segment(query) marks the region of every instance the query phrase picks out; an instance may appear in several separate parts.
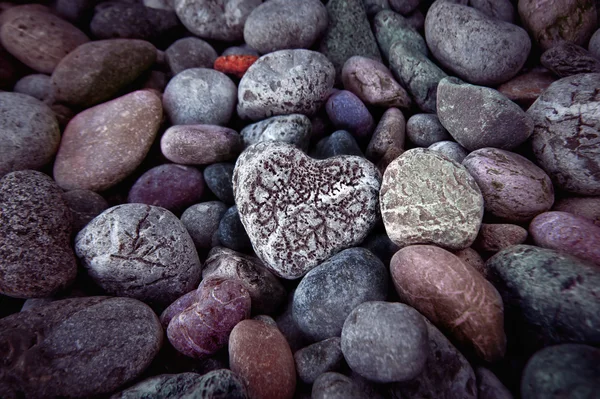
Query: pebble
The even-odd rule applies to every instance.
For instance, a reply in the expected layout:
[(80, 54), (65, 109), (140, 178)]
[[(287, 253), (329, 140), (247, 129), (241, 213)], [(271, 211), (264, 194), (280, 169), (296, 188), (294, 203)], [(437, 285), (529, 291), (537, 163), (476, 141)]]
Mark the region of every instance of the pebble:
[(478, 399), (513, 399), (513, 395), (491, 371), (483, 367), (477, 367), (475, 371), (477, 378), (477, 383)]
[(433, 143), (427, 148), (438, 152), (450, 159), (458, 163), (462, 163), (464, 159), (469, 153), (466, 149), (456, 142), (444, 140)]
[(317, 341), (340, 335), (345, 321), (350, 312), (363, 302), (372, 301), (382, 301), (386, 299), (388, 288), (388, 279), (386, 267), (377, 257), (365, 248), (350, 248), (338, 253), (308, 272), (300, 282), (295, 292), (293, 300), (293, 316), (298, 326), (307, 337)]
[(134, 39), (113, 39), (89, 42), (78, 47), (61, 60), (52, 74), (51, 80), (54, 91), (54, 99), (58, 102), (62, 102), (75, 107), (84, 108), (107, 101), (115, 96), (123, 89), (132, 83), (153, 65), (156, 59), (156, 48), (148, 42)]
[[(271, 142), (254, 144), (241, 154), (237, 161), (233, 177), (234, 193), (240, 216), (258, 257), (262, 259), (270, 270), (279, 277), (290, 279), (298, 278), (339, 251), (362, 242), (377, 220), (378, 196), (380, 176), (374, 165), (360, 157), (336, 157), (322, 161), (314, 161), (293, 145)], [(284, 211), (289, 216), (285, 217), (279, 212)]]
[(163, 135), (160, 141), (160, 147), (163, 155), (172, 162), (189, 165), (205, 165), (220, 162), (234, 160), (242, 149), (242, 141), (240, 135), (234, 130), (227, 127), (212, 125), (201, 125), (175, 125), (168, 128)]
[(205, 168), (203, 173), (205, 182), (208, 187), (218, 199), (228, 205), (234, 205), (235, 201), (233, 193), (233, 183), (232, 181), (234, 168), (234, 164), (230, 163), (216, 163), (210, 165)]
[(363, 242), (361, 246), (365, 248), (375, 255), (383, 262), (386, 267), (394, 254), (401, 248), (391, 241), (385, 232), (374, 232), (369, 235)]
[(522, 398), (547, 397), (558, 397), (563, 394), (575, 399), (584, 398), (594, 398), (600, 391), (600, 369), (598, 365), (600, 358), (600, 349), (591, 346), (578, 344), (564, 344), (545, 348), (536, 353), (529, 359), (523, 372), (520, 389)]
[(234, 111), (237, 98), (237, 88), (231, 79), (221, 72), (212, 69), (202, 68), (191, 68), (177, 74), (170, 80), (163, 94), (163, 106), (173, 125), (193, 125), (202, 124), (223, 126), (228, 124)]
[(389, 108), (394, 107), (406, 109), (410, 107), (412, 102), (408, 94), (404, 89), (394, 78), (388, 68), (378, 61), (366, 57), (358, 56), (353, 56), (346, 61), (342, 69), (342, 80), (344, 88), (351, 92), (367, 105), (370, 105)]
[(476, 238), (483, 215), (484, 201), (479, 187), (467, 170), (459, 164), (432, 150), (417, 148), (406, 151), (389, 165), (384, 174), (380, 194), (381, 212), (386, 231), (392, 241), (402, 247), (414, 244), (434, 244), (452, 250), (458, 250), (470, 246)]
[(504, 83), (497, 88), (498, 91), (509, 99), (515, 102), (525, 109), (529, 108), (533, 103), (541, 94), (545, 90), (556, 80), (555, 76), (549, 71), (544, 68), (539, 68), (519, 75)]
[(367, 159), (374, 163), (386, 158), (386, 154), (397, 153), (402, 153), (404, 150), (406, 125), (406, 121), (402, 112), (396, 108), (390, 108), (385, 111), (380, 120), (367, 147), (365, 155)]
[(538, 163), (552, 179), (557, 188), (580, 195), (600, 195), (600, 176), (597, 172), (600, 168), (600, 134), (597, 127), (600, 122), (600, 100), (597, 95), (598, 83), (600, 74), (581, 74), (561, 79), (551, 84), (529, 109), (527, 113), (533, 118), (535, 126), (531, 141), (534, 154)]
[(514, 245), (518, 245), (524, 243), (528, 236), (527, 230), (520, 226), (512, 224), (492, 224), (482, 223), (478, 236), (473, 246), (482, 251), (493, 252), (497, 252)]
[(428, 147), (438, 142), (452, 140), (452, 138), (444, 126), (440, 122), (439, 117), (435, 114), (415, 114), (408, 119), (406, 126), (406, 132), (407, 136), (412, 143), (420, 147)]
[(72, 215), (72, 230), (73, 234), (77, 234), (81, 230), (93, 219), (104, 211), (109, 208), (108, 202), (100, 195), (92, 191), (76, 189), (62, 193), (62, 196), (70, 210)]
[(526, 31), (521, 27), (488, 16), (474, 8), (441, 0), (437, 0), (429, 9), (425, 22), (425, 36), (429, 49), (442, 66), (466, 81), (478, 85), (486, 85), (493, 86), (507, 81), (517, 74), (527, 59), (531, 46), (531, 41)]
[(195, 37), (186, 37), (173, 42), (165, 51), (165, 59), (173, 76), (187, 69), (196, 68), (212, 68), (214, 63), (218, 56), (217, 52), (210, 44), (203, 40)]
[(271, 117), (256, 123), (250, 124), (240, 131), (240, 134), (244, 143), (244, 148), (259, 142), (268, 141), (277, 141), (292, 144), (306, 151), (309, 143), (312, 131), (312, 125), (310, 120), (306, 115), (298, 114), (291, 114)]
[(237, 205), (229, 208), (223, 216), (219, 224), (219, 228), (217, 233), (219, 241), (222, 245), (236, 251), (247, 251), (252, 249), (252, 243), (240, 218)]
[(204, 190), (205, 184), (202, 172), (192, 167), (175, 164), (163, 164), (150, 169), (137, 179), (130, 189), (128, 195), (127, 202), (132, 203), (139, 203), (161, 207), (169, 210), (172, 212), (180, 212), (201, 200)]
[(543, 213), (535, 217), (531, 222), (529, 226), (529, 231), (535, 245), (544, 248), (549, 248), (569, 254), (591, 262), (600, 266), (600, 226), (595, 225), (592, 221), (566, 212), (551, 211)]
[(311, 397), (313, 399), (368, 399), (370, 396), (363, 392), (357, 384), (351, 379), (343, 374), (335, 372), (328, 372), (320, 375), (315, 381), (312, 388)]
[(298, 377), (306, 384), (313, 384), (320, 375), (327, 372), (336, 371), (342, 366), (344, 359), (341, 349), (341, 339), (338, 337), (334, 337), (318, 342), (301, 349), (294, 353), (295, 364)]
[(187, 309), (188, 307), (197, 305), (198, 299), (198, 293), (196, 289), (195, 289), (180, 297), (173, 302), (162, 312), (160, 316), (160, 320), (162, 325), (165, 330), (167, 329), (170, 322), (174, 318), (180, 313)]
[(561, 252), (529, 245), (516, 245), (499, 252), (488, 260), (485, 265), (487, 278), (492, 282), (502, 296), (507, 316), (511, 314), (510, 324), (515, 329), (514, 333), (529, 350), (558, 343), (575, 342), (597, 345), (600, 343), (600, 304), (597, 299), (600, 294), (600, 270), (597, 266)]
[(147, 155), (159, 129), (162, 117), (162, 108), (160, 100), (156, 95), (148, 91), (134, 91), (124, 96), (88, 109), (76, 115), (64, 130), (61, 142), (54, 164), (54, 178), (60, 187), (67, 190), (78, 189), (86, 189), (94, 191), (105, 190), (120, 182), (132, 173), (141, 163)]
[(228, 279), (233, 279), (241, 283), (249, 293), (252, 305), (252, 312), (255, 314), (266, 315), (275, 314), (285, 302), (287, 298), (287, 292), (281, 283), (272, 273), (268, 271), (264, 265), (258, 258), (240, 253), (224, 247), (215, 247), (210, 251), (202, 272), (202, 276), (204, 280), (215, 278)]
[(373, 29), (384, 60), (390, 60), (390, 49), (395, 42), (401, 42), (407, 47), (426, 56), (429, 54), (425, 40), (411, 24), (409, 20), (401, 15), (390, 10), (383, 10), (376, 14), (373, 20)]
[(172, 318), (169, 323), (166, 331), (168, 339), (175, 349), (185, 355), (197, 359), (203, 359), (215, 353), (222, 348), (226, 346), (233, 328), (240, 322), (250, 316), (251, 301), (249, 293), (239, 281), (225, 279), (209, 279), (202, 282), (198, 287), (196, 301)]
[(228, 369), (217, 369), (209, 372), (203, 375), (199, 384), (200, 399), (224, 398), (231, 399), (247, 399), (247, 392), (240, 377)]
[(355, 138), (348, 132), (344, 130), (339, 130), (320, 140), (316, 144), (313, 151), (310, 153), (311, 157), (318, 159), (325, 159), (342, 155), (349, 155), (363, 157), (363, 154)]
[(526, 141), (532, 133), (534, 128), (531, 116), (526, 113), (516, 104), (496, 90), (487, 87), (468, 84), (456, 78), (449, 77), (440, 81), (437, 91), (437, 115), (441, 123), (455, 140), (469, 151), (473, 151), (481, 148), (492, 147), (507, 150), (514, 149)]
[(403, 15), (407, 15), (411, 13), (419, 6), (420, 0), (389, 0), (389, 4), (391, 9)]
[(11, 315), (0, 320), (0, 340), (8, 350), (0, 367), (0, 372), (10, 384), (3, 384), (3, 396), (9, 398), (21, 396), (30, 398), (47, 397), (94, 397), (108, 394), (133, 381), (144, 372), (158, 353), (163, 341), (163, 332), (157, 316), (147, 305), (132, 298), (87, 297), (61, 300), (30, 310)]
[(588, 46), (588, 50), (592, 55), (598, 59), (600, 59), (600, 27), (592, 36), (589, 42)]
[(381, 55), (375, 38), (371, 30), (368, 18), (362, 0), (329, 0), (326, 5), (329, 18), (329, 25), (325, 34), (320, 43), (319, 50), (324, 55), (334, 64), (336, 76), (335, 79), (337, 83), (341, 83), (341, 74), (342, 68), (346, 61), (353, 56), (357, 55), (366, 57), (381, 61)]
[(229, 361), (231, 370), (242, 378), (247, 389), (249, 399), (293, 399), (296, 386), (296, 374), (294, 358), (286, 340), (277, 327), (257, 320), (244, 320), (236, 325), (229, 338)]
[(214, 69), (221, 72), (228, 74), (232, 74), (238, 78), (242, 78), (252, 64), (258, 60), (259, 56), (249, 55), (230, 55), (226, 56), (222, 56), (217, 58), (214, 63)]
[(364, 0), (363, 3), (366, 12), (369, 19), (370, 20), (379, 12), (385, 9), (390, 9), (389, 2), (388, 0)]
[(373, 382), (385, 383), (411, 380), (423, 372), (429, 354), (427, 329), (423, 316), (413, 308), (404, 304), (375, 301), (362, 303), (351, 312), (344, 323), (341, 335), (341, 349), (348, 364), (353, 371)]
[(550, 209), (554, 201), (554, 190), (551, 180), (545, 172), (528, 159), (518, 154), (494, 148), (482, 148), (469, 154), (464, 160), (463, 164), (477, 183), (482, 192), (485, 203), (485, 211), (508, 222), (527, 222), (537, 215)]
[(369, 138), (375, 126), (375, 122), (370, 112), (364, 104), (356, 95), (349, 91), (345, 90), (341, 90), (330, 96), (326, 103), (326, 108), (327, 114), (334, 127), (339, 130), (346, 130), (354, 136), (360, 139)]
[(51, 13), (49, 9), (42, 7), (34, 7), (30, 5), (12, 7), (2, 13), (2, 25), (0, 29), (0, 42), (5, 49), (20, 61), (37, 72), (51, 74), (64, 57), (80, 45), (90, 41), (84, 33), (68, 22)]
[(510, 0), (469, 0), (469, 5), (489, 17), (504, 21), (504, 22), (513, 23), (515, 22), (515, 9)]
[(540, 58), (541, 64), (560, 77), (565, 77), (583, 73), (600, 73), (600, 60), (595, 57), (582, 47), (572, 43), (566, 42), (562, 42), (545, 51)]
[(0, 177), (12, 171), (31, 169), (38, 169), (51, 162), (58, 149), (60, 141), (60, 132), (58, 122), (54, 113), (49, 107), (37, 99), (25, 94), (5, 92), (0, 92), (0, 143)]
[(292, 289), (289, 293), (283, 310), (275, 319), (278, 327), (286, 339), (292, 351), (295, 352), (300, 349), (314, 343), (306, 337), (299, 328), (293, 317), (293, 296), (296, 290)]
[(228, 48), (224, 50), (221, 56), (238, 55), (245, 55), (259, 57), (260, 55), (257, 51), (246, 44), (242, 44), (244, 45), (236, 46), (228, 47)]
[(108, 209), (93, 220), (76, 236), (74, 245), (76, 254), (94, 282), (111, 295), (132, 297), (153, 305), (168, 305), (179, 297), (195, 288), (200, 280), (201, 264), (193, 242), (184, 226), (177, 217), (165, 209), (153, 206), (140, 204), (123, 204)]
[(597, 28), (597, 17), (594, 5), (594, 0), (558, 0), (540, 7), (538, 0), (519, 0), (518, 5), (518, 12), (523, 25), (529, 32), (534, 42), (544, 51), (553, 47), (563, 41), (572, 42), (582, 46), (586, 44), (590, 37)]
[(280, 50), (260, 57), (247, 71), (239, 83), (237, 112), (241, 118), (257, 121), (276, 115), (285, 115), (298, 113), (313, 116), (325, 102), (333, 86), (335, 77), (335, 69), (330, 60), (322, 54), (314, 51), (298, 49), (296, 50)]
[(186, 209), (181, 216), (181, 221), (190, 235), (197, 249), (203, 248), (208, 249), (214, 247), (220, 244), (218, 237), (218, 229), (220, 221), (227, 209), (227, 205), (218, 201), (210, 201), (193, 205)]
[(199, 387), (202, 378), (199, 374), (190, 372), (176, 374), (163, 374), (148, 378), (118, 393), (111, 396), (110, 399), (143, 399), (148, 397), (182, 399), (189, 395), (198, 395), (199, 398), (201, 394)]
[(562, 197), (564, 198), (557, 199), (554, 204), (552, 210), (555, 211), (559, 211), (568, 212), (575, 215), (583, 217), (592, 221), (595, 225), (600, 226), (600, 197)]
[(485, 262), (479, 253), (471, 247), (470, 247), (457, 251), (453, 251), (454, 255), (458, 257), (464, 263), (470, 266), (485, 276)]
[(262, 54), (285, 49), (311, 48), (314, 43), (323, 35), (328, 25), (328, 13), (324, 5), (318, 0), (270, 0), (256, 7), (249, 15), (244, 26), (244, 41), (250, 46)]
[(229, 42), (242, 40), (244, 25), (250, 13), (258, 6), (262, 3), (262, 0), (174, 0), (173, 5), (178, 17), (183, 25), (193, 34), (203, 39), (209, 39)]
[(17, 81), (12, 92), (26, 94), (44, 102), (52, 96), (52, 90), (50, 76), (43, 74), (32, 74), (24, 77)]
[(26, 170), (9, 173), (0, 179), (0, 293), (11, 297), (22, 298), (49, 297), (67, 288), (75, 279), (77, 271), (73, 250), (70, 246), (71, 224), (71, 214), (60, 189), (52, 179), (41, 172)]

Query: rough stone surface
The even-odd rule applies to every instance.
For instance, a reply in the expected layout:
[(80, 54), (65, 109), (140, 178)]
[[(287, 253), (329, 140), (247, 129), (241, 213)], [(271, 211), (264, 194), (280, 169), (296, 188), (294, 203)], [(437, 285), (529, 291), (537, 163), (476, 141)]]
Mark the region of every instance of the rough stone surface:
[(529, 350), (548, 345), (569, 342), (579, 342), (597, 346), (600, 342), (600, 303), (596, 300), (600, 294), (600, 271), (597, 266), (574, 257), (554, 250), (527, 245), (516, 245), (501, 251), (488, 260), (485, 265), (487, 278), (491, 281), (501, 294), (506, 308), (507, 321), (512, 320), (512, 326), (522, 342), (526, 343)]
[(341, 346), (345, 359), (352, 370), (371, 381), (382, 383), (411, 380), (422, 373), (429, 354), (427, 328), (423, 317), (414, 309), (404, 304), (374, 301), (362, 303), (351, 312), (344, 323), (341, 335)]
[(284, 142), (295, 145), (304, 150), (308, 148), (309, 143), (312, 130), (312, 125), (310, 120), (306, 115), (298, 114), (275, 116), (247, 126), (240, 132), (245, 148), (253, 144), (264, 141), (275, 141)]
[(307, 384), (313, 384), (320, 375), (326, 372), (335, 371), (339, 369), (344, 361), (343, 354), (341, 350), (341, 339), (338, 337), (333, 337), (308, 346), (297, 351), (294, 355), (296, 370), (300, 379)]
[(106, 190), (123, 180), (137, 168), (148, 153), (160, 126), (162, 115), (162, 108), (159, 97), (148, 91), (137, 91), (88, 109), (74, 117), (64, 131), (54, 165), (54, 179), (64, 189), (88, 189), (94, 191)]
[(87, 225), (75, 238), (75, 250), (92, 279), (107, 292), (114, 295), (132, 297), (153, 304), (166, 305), (195, 288), (200, 280), (201, 266), (194, 244), (183, 224), (170, 212), (162, 208), (139, 204), (125, 204), (108, 209)]
[(230, 399), (247, 399), (247, 391), (240, 377), (228, 369), (217, 369), (219, 370), (214, 370), (202, 376), (199, 386), (200, 395), (199, 399), (225, 398)]
[(406, 121), (402, 112), (395, 108), (390, 108), (385, 111), (380, 120), (366, 149), (366, 158), (375, 163), (385, 158), (387, 153), (401, 153), (404, 149), (405, 139)]
[(417, 30), (412, 27), (410, 21), (401, 15), (389, 10), (383, 10), (375, 16), (373, 23), (373, 30), (385, 61), (390, 59), (390, 49), (395, 42), (400, 41), (406, 46), (426, 56), (429, 54), (425, 40)]
[(464, 160), (463, 164), (477, 183), (483, 195), (486, 212), (510, 222), (527, 222), (537, 215), (550, 209), (554, 200), (554, 189), (551, 181), (544, 171), (526, 158), (515, 153), (494, 148), (483, 148), (469, 154)]
[(437, 114), (441, 123), (458, 143), (470, 151), (486, 147), (491, 147), (509, 150), (515, 148), (527, 140), (532, 133), (534, 128), (531, 116), (526, 113), (516, 104), (496, 90), (486, 87), (467, 84), (456, 78), (449, 77), (440, 81), (437, 91)]
[(485, 275), (485, 262), (481, 256), (477, 251), (470, 247), (453, 252), (458, 258), (466, 264), (472, 267), (483, 275)]
[(206, 183), (209, 188), (220, 200), (229, 205), (235, 204), (235, 201), (233, 193), (233, 184), (232, 180), (234, 168), (234, 164), (225, 162), (219, 163), (212, 164), (205, 168), (203, 173)]
[(362, 157), (363, 155), (355, 138), (348, 132), (344, 130), (338, 130), (318, 141), (314, 147), (313, 151), (310, 154), (311, 157), (318, 159), (325, 159), (342, 155), (349, 155)]
[(600, 226), (600, 197), (564, 197), (555, 201), (552, 210), (555, 211), (559, 211), (568, 212), (572, 214), (586, 218), (592, 221), (595, 225)]
[(60, 132), (57, 120), (52, 110), (42, 102), (28, 95), (18, 93), (2, 92), (0, 96), (0, 143), (0, 177), (12, 171), (28, 169), (38, 169), (50, 162), (58, 149), (60, 138)]
[(388, 279), (386, 267), (378, 258), (365, 248), (350, 248), (333, 256), (306, 274), (296, 289), (293, 300), (293, 315), (296, 322), (305, 335), (316, 341), (340, 335), (345, 320), (352, 310), (363, 302), (370, 301), (382, 301), (386, 299), (388, 287)]
[(182, 399), (189, 395), (200, 395), (199, 383), (203, 377), (197, 373), (187, 372), (179, 374), (162, 374), (144, 380), (116, 394), (112, 395), (110, 399), (145, 399), (149, 397)]
[(255, 121), (276, 115), (282, 115), (300, 113), (311, 117), (324, 104), (334, 83), (335, 72), (333, 64), (324, 55), (313, 51), (300, 49), (298, 50), (281, 50), (262, 56), (247, 70), (239, 84), (237, 113), (243, 118), (247, 118)]
[(478, 236), (473, 246), (478, 249), (489, 252), (497, 252), (513, 245), (518, 245), (524, 243), (528, 236), (527, 230), (520, 226), (512, 224), (492, 224), (482, 223)]
[(560, 77), (565, 77), (583, 73), (600, 73), (600, 60), (595, 57), (583, 48), (575, 44), (567, 42), (562, 42), (542, 53), (540, 60), (543, 65)]
[(271, 271), (280, 277), (291, 279), (300, 277), (326, 259), (345, 248), (358, 244), (364, 239), (377, 220), (377, 196), (380, 185), (380, 174), (371, 163), (359, 157), (341, 157), (318, 161), (310, 159), (294, 146), (281, 143), (266, 142), (256, 144), (248, 148), (238, 159), (234, 173), (234, 193), (241, 220), (249, 236), (255, 251)]
[(184, 211), (180, 218), (195, 244), (197, 248), (210, 248), (219, 245), (217, 233), (220, 221), (227, 209), (227, 205), (218, 201), (210, 201), (193, 205)]
[(203, 40), (195, 37), (186, 37), (173, 42), (165, 51), (165, 59), (172, 73), (175, 75), (187, 69), (194, 68), (212, 68), (218, 55), (212, 46)]
[(522, 28), (513, 24), (489, 17), (476, 9), (444, 0), (438, 0), (429, 8), (425, 22), (425, 35), (428, 46), (432, 53), (441, 65), (461, 78), (471, 83), (481, 85), (496, 85), (504, 82), (515, 76), (522, 67), (527, 59), (531, 46), (531, 41), (526, 31)]
[(342, 374), (335, 372), (328, 372), (319, 376), (313, 384), (311, 396), (312, 399), (366, 399), (370, 398), (352, 379)]
[(513, 399), (513, 395), (491, 371), (483, 367), (477, 367), (475, 371), (477, 378), (477, 383), (478, 399)]
[(72, 190), (63, 193), (63, 197), (72, 214), (72, 219), (73, 233), (76, 234), (88, 224), (93, 219), (105, 210), (109, 208), (109, 204), (101, 195), (89, 190)]
[(561, 79), (551, 84), (529, 109), (528, 114), (533, 118), (535, 126), (532, 138), (532, 145), (535, 156), (539, 164), (552, 179), (557, 188), (581, 195), (600, 195), (600, 94), (597, 83), (600, 79), (600, 74), (581, 74)]
[(71, 214), (60, 189), (51, 178), (41, 172), (27, 170), (9, 173), (0, 180), (0, 294), (20, 298), (49, 297), (70, 285), (76, 277), (77, 269), (73, 252), (70, 246), (71, 222)]
[(463, 249), (471, 245), (475, 239), (482, 220), (484, 203), (480, 190), (475, 181), (464, 167), (432, 150), (418, 148), (408, 150), (390, 164), (384, 174), (380, 195), (381, 213), (386, 230), (391, 240), (402, 247), (413, 244), (434, 244), (453, 250)]
[(469, 153), (466, 149), (459, 144), (453, 141), (439, 141), (430, 145), (428, 149), (438, 152), (450, 159), (458, 163), (462, 163), (464, 159)]
[(519, 104), (525, 109), (529, 108), (545, 89), (556, 80), (556, 77), (549, 71), (544, 68), (538, 68), (517, 76), (497, 87), (497, 90), (509, 99)]
[(473, 268), (467, 265), (450, 252), (432, 245), (415, 245), (403, 248), (394, 255), (390, 264), (392, 277), (397, 293), (402, 301), (414, 307), (443, 331), (447, 333), (462, 345), (486, 361), (491, 362), (499, 360), (504, 356), (506, 348), (506, 338), (504, 330), (503, 300), (492, 284)]
[(437, 142), (452, 140), (452, 138), (444, 126), (440, 122), (439, 117), (435, 114), (415, 114), (408, 119), (406, 126), (406, 133), (411, 142), (420, 147), (428, 147)]
[(147, 368), (162, 346), (163, 332), (159, 321), (153, 310), (138, 300), (127, 298), (88, 297), (61, 300), (27, 311), (14, 314), (0, 320), (0, 341), (7, 350), (0, 371), (4, 377), (0, 381), (0, 395), (4, 398), (26, 397), (30, 398), (53, 397), (92, 397), (110, 393), (134, 380)]

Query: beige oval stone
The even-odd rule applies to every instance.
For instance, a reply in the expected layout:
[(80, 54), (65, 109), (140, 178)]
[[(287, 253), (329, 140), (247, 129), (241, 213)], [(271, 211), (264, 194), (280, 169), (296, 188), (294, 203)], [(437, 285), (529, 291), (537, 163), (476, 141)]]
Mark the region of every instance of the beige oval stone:
[(160, 126), (162, 115), (162, 101), (150, 91), (136, 91), (118, 98), (88, 109), (75, 116), (65, 129), (54, 166), (54, 179), (64, 190), (85, 189), (96, 191), (105, 190), (120, 182), (138, 167), (147, 154)]
[(483, 359), (490, 362), (497, 361), (504, 356), (506, 348), (506, 338), (504, 330), (504, 318), (502, 298), (493, 285), (472, 267), (464, 263), (455, 255), (439, 247), (427, 245), (415, 245), (403, 248), (395, 254), (390, 263), (391, 272), (395, 288), (401, 300), (419, 311), (438, 327), (468, 349), (473, 350)]
[(78, 46), (89, 41), (88, 37), (73, 25), (54, 15), (40, 7), (33, 7), (26, 5), (11, 8), (2, 14), (2, 26), (0, 30), (0, 39), (4, 47), (14, 56), (26, 65), (39, 72), (46, 73), (52, 73), (55, 68), (64, 57)]

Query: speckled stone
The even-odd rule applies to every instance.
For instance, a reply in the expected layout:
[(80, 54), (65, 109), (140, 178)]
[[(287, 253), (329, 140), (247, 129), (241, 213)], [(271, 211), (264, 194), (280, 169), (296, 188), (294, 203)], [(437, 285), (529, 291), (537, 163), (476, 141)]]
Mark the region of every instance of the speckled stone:
[(233, 206), (226, 211), (219, 224), (219, 228), (217, 233), (220, 244), (236, 251), (247, 251), (252, 249), (252, 244), (247, 232), (240, 218), (237, 206)]
[(217, 234), (220, 221), (227, 209), (227, 205), (218, 201), (210, 201), (193, 205), (184, 211), (180, 218), (195, 244), (197, 248), (210, 248), (219, 245), (218, 235)]
[(262, 56), (248, 69), (239, 83), (237, 111), (240, 117), (257, 121), (276, 115), (283, 115), (300, 113), (311, 117), (324, 104), (334, 84), (335, 72), (333, 64), (322, 54), (314, 51), (300, 49), (296, 50), (281, 50)]
[(467, 150), (459, 144), (453, 141), (443, 141), (439, 141), (432, 144), (427, 148), (438, 152), (450, 159), (458, 163), (462, 163), (465, 157), (468, 155), (469, 151)]
[(411, 25), (410, 21), (403, 16), (390, 10), (383, 10), (375, 15), (373, 22), (373, 29), (384, 60), (390, 60), (390, 50), (393, 44), (398, 41), (420, 53), (427, 57), (428, 51), (425, 39)]
[(172, 73), (175, 75), (187, 69), (194, 68), (212, 68), (218, 55), (212, 46), (203, 40), (195, 37), (186, 37), (173, 42), (165, 51), (165, 59)]
[(65, 129), (54, 164), (54, 179), (64, 189), (88, 189), (94, 191), (106, 190), (123, 180), (138, 167), (146, 156), (159, 129), (162, 117), (162, 108), (160, 100), (156, 95), (148, 91), (136, 91), (124, 96), (88, 109), (75, 116)]
[(222, 162), (224, 163), (217, 163), (210, 165), (205, 168), (203, 173), (205, 181), (209, 189), (222, 201), (228, 205), (234, 205), (235, 201), (233, 193), (233, 184), (232, 180), (234, 168), (234, 164)]
[(497, 90), (509, 99), (520, 105), (526, 109), (538, 98), (545, 89), (557, 79), (552, 73), (544, 68), (538, 68), (517, 76), (497, 87)]
[(597, 91), (600, 74), (581, 74), (561, 79), (551, 84), (529, 109), (527, 113), (533, 118), (535, 126), (531, 141), (533, 150), (539, 165), (548, 173), (556, 187), (566, 191), (582, 195), (600, 195), (600, 134), (598, 128), (600, 121), (600, 97)]
[(318, 159), (325, 159), (342, 155), (349, 155), (362, 157), (363, 154), (355, 138), (348, 132), (344, 130), (338, 130), (318, 141), (310, 155), (312, 157)]
[(75, 251), (91, 278), (109, 294), (132, 297), (154, 305), (166, 305), (195, 288), (200, 280), (201, 264), (192, 240), (182, 223), (170, 212), (165, 209), (148, 205), (136, 204), (125, 204), (109, 208), (87, 225), (75, 238)]
[(464, 167), (432, 150), (418, 148), (406, 151), (389, 165), (384, 174), (380, 195), (381, 213), (386, 230), (391, 240), (402, 247), (414, 244), (434, 244), (452, 250), (462, 249), (470, 246), (475, 239), (482, 220), (484, 203), (481, 192), (475, 181)]
[(339, 369), (344, 361), (343, 354), (341, 350), (341, 339), (338, 337), (333, 337), (313, 344), (301, 349), (294, 353), (294, 357), (296, 366), (296, 370), (300, 379), (307, 384), (313, 384), (320, 375), (326, 372), (335, 371)]
[(315, 381), (312, 388), (311, 399), (366, 399), (370, 398), (352, 379), (342, 374), (335, 372), (328, 372), (320, 375)]
[(73, 229), (73, 233), (76, 234), (88, 224), (93, 219), (105, 210), (109, 208), (109, 204), (101, 195), (89, 190), (72, 190), (63, 193), (63, 197), (67, 204), (71, 212), (73, 220), (72, 223)]
[(464, 160), (463, 164), (477, 183), (483, 195), (486, 212), (510, 222), (525, 222), (530, 220), (538, 214), (550, 209), (554, 200), (554, 189), (549, 177), (544, 171), (526, 158), (518, 154), (494, 148), (483, 148), (469, 154)]
[(512, 224), (492, 224), (482, 223), (479, 233), (473, 247), (483, 251), (492, 252), (497, 252), (513, 245), (518, 245), (524, 243), (528, 236), (527, 230), (520, 226)]
[(406, 133), (409, 140), (417, 146), (422, 147), (428, 147), (438, 142), (452, 140), (452, 138), (444, 126), (440, 122), (439, 117), (435, 114), (415, 114), (408, 119), (406, 126)]
[(300, 114), (275, 116), (247, 126), (240, 132), (245, 148), (253, 144), (264, 141), (278, 141), (293, 144), (304, 150), (308, 148), (312, 130), (312, 125), (310, 120), (307, 116)]
[(553, 211), (559, 211), (568, 212), (572, 214), (586, 218), (592, 221), (595, 225), (600, 226), (600, 197), (572, 197), (564, 197), (556, 200), (552, 208)]
[(409, 305), (413, 306), (438, 327), (447, 333), (470, 351), (474, 351), (482, 359), (489, 362), (497, 361), (504, 356), (506, 349), (506, 338), (504, 330), (504, 316), (502, 299), (495, 287), (479, 273), (448, 251), (432, 245), (416, 245), (403, 248), (394, 255), (390, 265), (393, 282), (400, 299)]
[(266, 142), (256, 144), (248, 148), (238, 159), (234, 173), (234, 193), (241, 219), (247, 231), (255, 251), (271, 271), (280, 277), (291, 279), (300, 277), (329, 257), (346, 248), (359, 243), (364, 239), (377, 220), (377, 196), (380, 185), (380, 176), (374, 165), (364, 159), (356, 157), (338, 157), (316, 162), (292, 145), (282, 143)]
[(177, 374), (163, 374), (148, 378), (118, 393), (111, 396), (110, 399), (143, 399), (150, 396), (158, 398), (167, 398), (182, 399), (189, 395), (200, 395), (199, 383), (202, 377), (200, 374), (189, 372)]
[(595, 57), (582, 47), (569, 42), (560, 42), (555, 46), (545, 51), (540, 58), (541, 64), (560, 77), (565, 77), (583, 73), (600, 73), (600, 60)]
[(385, 111), (380, 120), (366, 149), (366, 158), (375, 163), (386, 157), (386, 154), (393, 152), (400, 154), (404, 149), (405, 139), (406, 121), (402, 112), (395, 108), (390, 108)]

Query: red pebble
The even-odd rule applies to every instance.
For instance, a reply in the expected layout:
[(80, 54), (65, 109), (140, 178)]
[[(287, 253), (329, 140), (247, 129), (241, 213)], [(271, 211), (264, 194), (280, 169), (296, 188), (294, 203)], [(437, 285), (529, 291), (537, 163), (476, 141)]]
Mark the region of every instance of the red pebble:
[(240, 78), (242, 78), (245, 73), (248, 69), (258, 58), (257, 56), (249, 55), (230, 55), (226, 56), (222, 56), (217, 58), (214, 63), (214, 69), (221, 72), (234, 75)]

